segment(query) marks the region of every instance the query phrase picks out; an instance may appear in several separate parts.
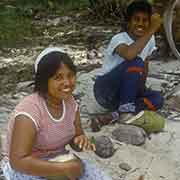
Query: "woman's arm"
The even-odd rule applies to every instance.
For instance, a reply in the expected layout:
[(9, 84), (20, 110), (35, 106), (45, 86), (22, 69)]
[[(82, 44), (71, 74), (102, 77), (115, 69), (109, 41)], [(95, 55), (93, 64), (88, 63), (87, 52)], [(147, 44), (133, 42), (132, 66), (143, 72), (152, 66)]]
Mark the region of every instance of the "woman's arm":
[(83, 131), (80, 118), (80, 115), (79, 108), (76, 113), (75, 122), (74, 120), (75, 130), (75, 136), (77, 136), (84, 135), (84, 131)]
[(74, 123), (75, 127), (75, 136), (71, 142), (70, 144), (73, 149), (77, 151), (86, 150), (91, 150), (95, 151), (96, 150), (95, 145), (91, 143), (87, 136), (85, 135), (81, 125), (80, 116), (80, 114), (79, 109), (76, 113), (76, 118)]
[(75, 122), (74, 120), (75, 131), (75, 137), (71, 140), (71, 142), (69, 143), (72, 149), (74, 149), (74, 150), (79, 152), (83, 150), (79, 147), (79, 145), (74, 143), (74, 140), (76, 136), (77, 137), (81, 135), (84, 135), (84, 132), (81, 125), (80, 116), (79, 109), (76, 113)]
[(66, 162), (61, 163), (55, 162), (51, 162), (44, 160), (38, 158), (32, 155), (32, 148), (35, 142), (36, 138), (36, 129), (34, 124), (31, 119), (23, 115), (20, 115), (16, 117), (13, 131), (12, 136), (10, 151), (10, 163), (13, 169), (23, 172), (27, 174), (41, 176), (58, 176), (79, 177), (82, 173), (82, 165), (79, 159)]

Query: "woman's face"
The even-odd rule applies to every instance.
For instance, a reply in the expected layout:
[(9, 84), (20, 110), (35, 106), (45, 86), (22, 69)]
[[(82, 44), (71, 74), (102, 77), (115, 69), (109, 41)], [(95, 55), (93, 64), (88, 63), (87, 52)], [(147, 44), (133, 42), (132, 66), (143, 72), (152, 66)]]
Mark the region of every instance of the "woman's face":
[(63, 64), (62, 64), (53, 77), (49, 78), (48, 83), (48, 96), (58, 100), (66, 99), (70, 96), (71, 96), (73, 91), (75, 87), (76, 80), (76, 76), (72, 70), (70, 70), (70, 69), (67, 65)]
[(143, 36), (150, 26), (150, 18), (148, 14), (140, 11), (139, 12), (135, 12), (131, 18), (128, 23), (128, 32), (131, 36), (135, 38), (139, 38)]

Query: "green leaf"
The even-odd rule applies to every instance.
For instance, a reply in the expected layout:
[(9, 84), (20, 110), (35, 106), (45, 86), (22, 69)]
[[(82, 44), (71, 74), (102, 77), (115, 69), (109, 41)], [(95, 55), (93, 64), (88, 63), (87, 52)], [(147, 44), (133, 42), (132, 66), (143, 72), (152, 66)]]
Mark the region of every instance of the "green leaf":
[(54, 7), (54, 3), (50, 0), (48, 0), (48, 5), (50, 8), (51, 9), (55, 8)]
[(92, 136), (90, 140), (92, 144), (95, 144), (95, 140), (96, 141), (94, 136)]

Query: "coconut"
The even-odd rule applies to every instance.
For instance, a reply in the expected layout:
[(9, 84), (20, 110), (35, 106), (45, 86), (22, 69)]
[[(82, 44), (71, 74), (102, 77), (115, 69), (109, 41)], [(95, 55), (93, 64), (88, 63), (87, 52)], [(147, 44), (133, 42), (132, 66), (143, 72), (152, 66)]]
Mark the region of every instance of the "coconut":
[(112, 142), (110, 138), (106, 136), (99, 136), (95, 138), (95, 142), (96, 150), (95, 152), (99, 157), (104, 158), (108, 158), (112, 156), (114, 154), (115, 150)]

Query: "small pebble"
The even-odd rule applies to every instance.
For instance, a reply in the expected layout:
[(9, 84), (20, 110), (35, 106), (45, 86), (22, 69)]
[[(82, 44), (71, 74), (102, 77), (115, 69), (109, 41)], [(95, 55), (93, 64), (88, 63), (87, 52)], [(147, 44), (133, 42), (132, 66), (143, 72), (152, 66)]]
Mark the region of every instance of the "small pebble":
[(119, 167), (124, 170), (127, 171), (131, 170), (132, 168), (126, 163), (123, 163), (119, 164)]

